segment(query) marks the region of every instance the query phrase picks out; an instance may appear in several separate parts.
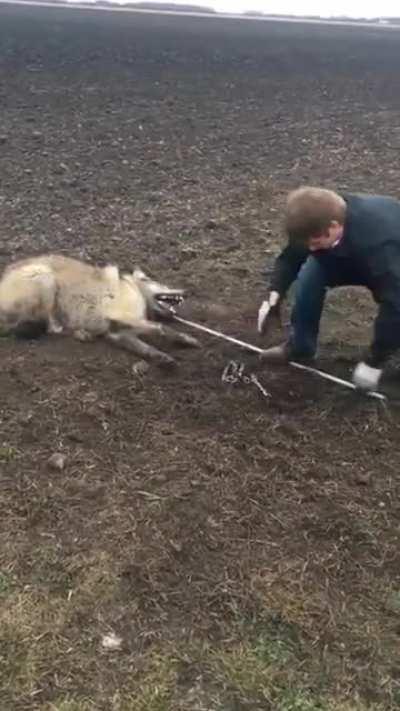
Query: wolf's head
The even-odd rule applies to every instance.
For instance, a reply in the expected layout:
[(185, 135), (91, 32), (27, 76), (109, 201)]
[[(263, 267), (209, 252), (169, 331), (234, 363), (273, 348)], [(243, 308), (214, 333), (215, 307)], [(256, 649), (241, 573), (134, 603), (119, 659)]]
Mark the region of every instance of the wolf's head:
[(140, 267), (136, 267), (132, 274), (134, 280), (143, 294), (150, 309), (158, 315), (162, 315), (166, 312), (174, 313), (174, 308), (182, 303), (185, 297), (185, 291), (182, 289), (173, 289), (155, 280), (144, 272)]

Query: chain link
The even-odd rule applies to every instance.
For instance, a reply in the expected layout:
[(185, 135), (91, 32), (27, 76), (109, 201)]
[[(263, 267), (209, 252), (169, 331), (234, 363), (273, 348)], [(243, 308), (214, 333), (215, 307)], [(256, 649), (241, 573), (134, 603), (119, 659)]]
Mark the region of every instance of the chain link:
[(241, 362), (230, 360), (225, 367), (221, 377), (222, 382), (233, 384), (241, 382), (245, 384), (254, 384), (265, 398), (270, 398), (271, 394), (264, 388), (254, 373), (250, 373), (249, 375), (245, 375), (245, 364)]

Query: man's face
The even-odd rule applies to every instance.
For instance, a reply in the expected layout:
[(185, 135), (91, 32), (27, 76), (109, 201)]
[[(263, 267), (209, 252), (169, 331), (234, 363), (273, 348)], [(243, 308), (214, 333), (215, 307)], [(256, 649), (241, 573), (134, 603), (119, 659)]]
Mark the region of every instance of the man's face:
[(329, 227), (321, 234), (312, 236), (309, 240), (308, 247), (311, 252), (330, 249), (340, 242), (342, 238), (344, 229), (342, 225), (336, 221), (332, 221)]

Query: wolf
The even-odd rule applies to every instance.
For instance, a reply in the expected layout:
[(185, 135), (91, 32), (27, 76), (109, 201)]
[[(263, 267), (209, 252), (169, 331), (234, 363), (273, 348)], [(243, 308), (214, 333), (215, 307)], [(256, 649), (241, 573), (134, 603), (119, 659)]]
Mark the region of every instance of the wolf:
[(172, 356), (145, 342), (142, 338), (155, 336), (174, 344), (195, 347), (200, 345), (197, 339), (174, 329), (165, 322), (173, 320), (174, 307), (182, 302), (185, 296), (184, 290), (171, 288), (151, 278), (139, 267), (123, 273), (117, 265), (96, 266), (87, 262), (57, 254), (46, 254), (17, 261), (6, 267), (0, 279), (0, 328), (4, 335), (9, 333), (21, 338), (36, 338), (45, 333), (70, 335), (80, 341), (91, 341), (100, 337), (123, 349), (128, 350), (145, 359), (161, 365), (172, 365), (176, 362)]

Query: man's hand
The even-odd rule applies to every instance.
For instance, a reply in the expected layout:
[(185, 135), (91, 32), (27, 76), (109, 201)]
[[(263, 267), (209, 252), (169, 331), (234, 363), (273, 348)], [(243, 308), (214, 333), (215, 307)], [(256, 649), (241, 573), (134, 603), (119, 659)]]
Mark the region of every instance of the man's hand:
[(276, 319), (280, 326), (280, 297), (279, 293), (275, 291), (271, 291), (267, 300), (263, 301), (259, 309), (258, 316), (257, 330), (261, 334), (265, 334), (269, 325), (273, 319)]
[(359, 389), (365, 391), (375, 391), (378, 386), (382, 373), (381, 369), (374, 368), (368, 365), (364, 362), (359, 362), (353, 373), (353, 384)]

